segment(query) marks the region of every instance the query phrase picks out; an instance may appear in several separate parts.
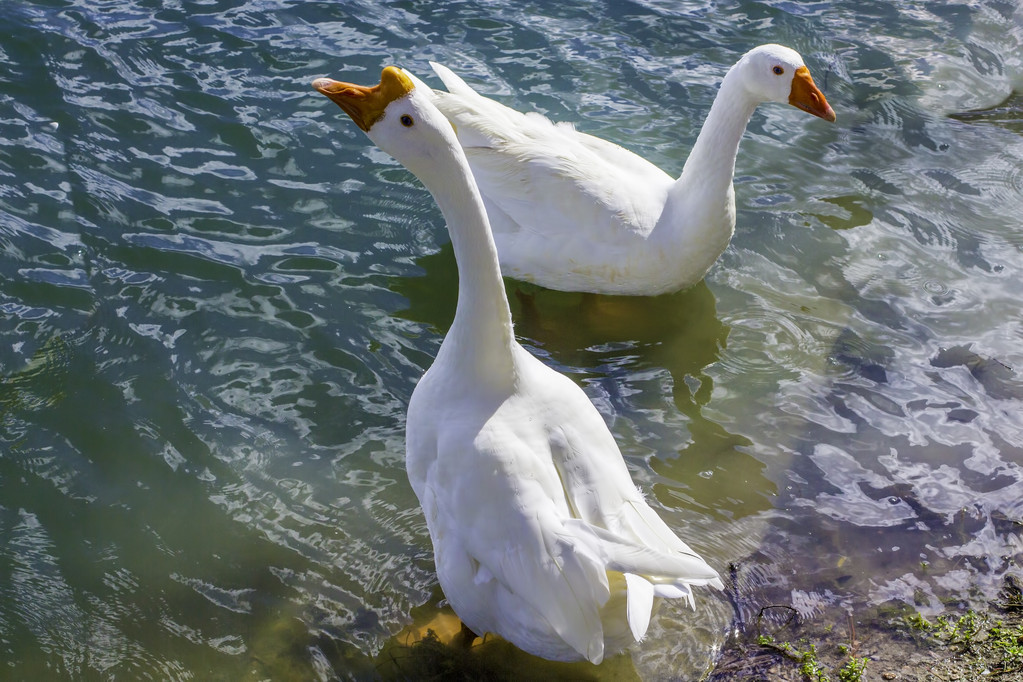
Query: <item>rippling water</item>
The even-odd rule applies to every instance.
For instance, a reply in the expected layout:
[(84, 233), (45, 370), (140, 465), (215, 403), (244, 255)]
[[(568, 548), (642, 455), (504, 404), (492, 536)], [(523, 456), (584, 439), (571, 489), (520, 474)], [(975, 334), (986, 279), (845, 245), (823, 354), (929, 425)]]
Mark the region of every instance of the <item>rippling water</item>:
[[(371, 84), (385, 64), (396, 63), (432, 81), (427, 60), (445, 62), (488, 94), (619, 142), (677, 174), (727, 67), (757, 42), (782, 42), (800, 50), (839, 115), (834, 126), (781, 106), (762, 106), (751, 122), (737, 161), (738, 226), (734, 242), (704, 283), (680, 294), (650, 299), (583, 297), (509, 284), (519, 336), (540, 357), (578, 380), (606, 416), (640, 485), (667, 519), (723, 573), (734, 563), (741, 603), (754, 604), (757, 592), (787, 593), (802, 610), (900, 600), (936, 610), (946, 598), (984, 600), (1023, 558), (1023, 329), (1019, 309), (1023, 260), (1023, 98), (1023, 18), (1013, 2), (594, 2), (150, 2), (50, 2), (0, 3), (0, 660), (11, 678), (320, 679), (373, 676), (380, 651), (412, 621), (432, 619), (440, 604), (427, 532), (403, 467), (404, 406), (453, 315), (456, 285), (453, 258), (439, 213), (418, 181), (383, 154), (308, 83), (322, 74)], [(734, 617), (727, 597), (706, 591), (695, 614), (667, 605), (631, 662), (640, 676), (695, 678), (707, 670)]]

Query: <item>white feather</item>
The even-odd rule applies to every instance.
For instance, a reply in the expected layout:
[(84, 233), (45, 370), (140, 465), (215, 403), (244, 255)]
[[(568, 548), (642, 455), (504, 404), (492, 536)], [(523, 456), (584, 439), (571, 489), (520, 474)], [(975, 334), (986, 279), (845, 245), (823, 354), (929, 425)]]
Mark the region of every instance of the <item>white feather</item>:
[[(555, 124), (537, 113), (523, 114), (479, 94), (446, 66), (430, 62), (448, 92), (428, 90), (435, 103), (454, 126), (484, 200), (491, 222), (504, 274), (555, 289), (613, 294), (653, 295), (682, 289), (700, 281), (726, 247), (736, 226), (732, 179), (740, 139), (757, 104), (767, 101), (790, 102), (795, 75), (804, 62), (794, 50), (777, 45), (763, 45), (750, 51), (727, 73), (683, 171), (677, 180), (641, 157), (613, 143), (579, 132), (570, 124)], [(813, 85), (819, 104), (815, 114), (834, 121), (834, 112)]]
[(627, 596), (628, 602), (627, 609), (629, 626), (633, 636), (637, 642), (642, 641), (648, 628), (652, 610), (655, 591), (653, 585), (642, 577), (629, 573), (624, 574), (628, 591)]
[(414, 390), (407, 413), (407, 472), (422, 506), (433, 545), (438, 578), (448, 600), (463, 622), (477, 633), (494, 632), (530, 653), (556, 660), (588, 660), (595, 663), (635, 642), (646, 632), (657, 584), (721, 586), (715, 571), (672, 532), (642, 498), (601, 415), (575, 383), (541, 363), (514, 340), (510, 312), (487, 217), (453, 127), (434, 106), (428, 93), (417, 87), (389, 103), (367, 134), (426, 183), (447, 219), (459, 272), (460, 289), (455, 317), (434, 362)]

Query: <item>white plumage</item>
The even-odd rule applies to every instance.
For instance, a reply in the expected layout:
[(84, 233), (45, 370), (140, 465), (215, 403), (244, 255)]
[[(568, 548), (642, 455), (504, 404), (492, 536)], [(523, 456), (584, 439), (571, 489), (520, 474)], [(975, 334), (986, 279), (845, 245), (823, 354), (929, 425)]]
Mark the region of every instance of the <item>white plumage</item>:
[(438, 579), (454, 611), (475, 633), (494, 632), (530, 653), (554, 660), (588, 660), (596, 663), (645, 636), (655, 597), (681, 598), (692, 604), (692, 586), (722, 586), (716, 571), (689, 548), (648, 505), (633, 483), (617, 445), (599, 413), (576, 383), (541, 363), (516, 342), (496, 250), (483, 204), (453, 129), (428, 96), (397, 68), (387, 67), (378, 86), (370, 89), (320, 78), (313, 86), (344, 108), (377, 145), (411, 170), (431, 191), (447, 221), (460, 274), (456, 316), (434, 362), (412, 393), (407, 420), (407, 468), (410, 481), (421, 503), (433, 543)]
[(833, 122), (836, 115), (814, 83), (799, 54), (781, 45), (763, 45), (748, 52), (728, 71), (680, 177), (676, 179), (639, 156), (611, 142), (576, 131), (570, 124), (555, 124), (537, 113), (523, 114), (479, 94), (445, 66), (430, 63), (449, 91), (432, 91), (416, 80), (417, 87), (432, 93), (436, 105), (452, 123), (482, 195), (491, 222), (503, 272), (507, 276), (561, 290), (630, 295), (653, 295), (679, 290), (700, 281), (726, 247), (735, 229), (735, 210), (732, 180), (739, 143), (755, 107), (763, 101), (786, 102)]

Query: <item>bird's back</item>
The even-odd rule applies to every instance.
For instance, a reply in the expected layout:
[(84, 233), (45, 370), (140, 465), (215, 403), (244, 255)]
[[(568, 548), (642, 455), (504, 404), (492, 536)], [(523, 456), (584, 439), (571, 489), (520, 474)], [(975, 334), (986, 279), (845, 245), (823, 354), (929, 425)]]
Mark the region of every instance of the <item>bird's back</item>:
[(417, 388), (410, 405), (408, 427), (408, 474), (424, 509), (434, 545), (438, 574), (443, 589), (459, 617), (474, 630), (495, 632), (529, 652), (556, 660), (601, 660), (605, 652), (617, 651), (640, 638), (646, 630), (654, 596), (687, 596), (689, 584), (718, 584), (715, 572), (680, 540), (648, 505), (634, 485), (616, 443), (593, 404), (571, 380), (551, 370), (520, 348), (516, 350), (521, 379), (512, 395), (485, 395), (457, 385), (454, 371), (433, 367)]
[(449, 70), (438, 64), (433, 65), (449, 92), (434, 91), (434, 102), (454, 126), (487, 207), (504, 274), (559, 289), (586, 290), (610, 286), (609, 294), (615, 292), (614, 281), (628, 282), (639, 268), (662, 269), (647, 240), (659, 219), (673, 179), (651, 163), (614, 143), (577, 131), (569, 124), (556, 124), (536, 113), (521, 113), (477, 93)]

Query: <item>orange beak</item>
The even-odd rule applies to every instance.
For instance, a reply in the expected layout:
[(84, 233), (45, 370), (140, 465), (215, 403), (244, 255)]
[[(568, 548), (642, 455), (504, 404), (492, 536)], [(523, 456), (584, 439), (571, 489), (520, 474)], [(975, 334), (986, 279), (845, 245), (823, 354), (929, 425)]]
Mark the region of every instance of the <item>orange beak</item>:
[(333, 101), (341, 107), (363, 131), (368, 132), (375, 122), (381, 118), (387, 106), (393, 101), (408, 94), (414, 87), (410, 78), (397, 67), (389, 66), (382, 71), (380, 84), (373, 86), (362, 86), (333, 80), (329, 78), (319, 78), (313, 81), (312, 87)]
[(790, 104), (811, 114), (832, 122), (836, 121), (836, 114), (814, 82), (807, 67), (803, 66), (797, 69), (793, 77), (789, 100)]

